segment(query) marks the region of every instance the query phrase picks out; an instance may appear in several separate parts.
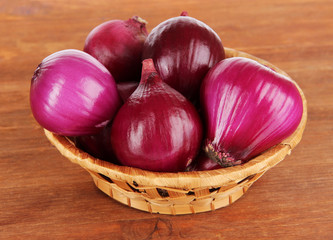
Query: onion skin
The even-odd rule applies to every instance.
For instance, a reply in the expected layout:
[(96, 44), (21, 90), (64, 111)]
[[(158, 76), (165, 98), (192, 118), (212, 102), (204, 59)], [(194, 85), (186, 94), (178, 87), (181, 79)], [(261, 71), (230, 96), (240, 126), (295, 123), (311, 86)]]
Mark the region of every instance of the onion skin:
[(88, 35), (85, 41), (84, 50), (98, 60), (110, 71), (116, 82), (133, 81), (139, 82), (142, 67), (141, 62), (142, 53), (144, 42), (148, 34), (145, 26), (147, 21), (135, 16), (125, 21), (123, 20), (111, 20), (103, 23), (94, 28)]
[(72, 139), (76, 146), (77, 147), (84, 151), (88, 153), (92, 156), (96, 158), (111, 162), (115, 164), (119, 164), (110, 146), (111, 125), (110, 122), (107, 126), (102, 129), (103, 130), (98, 133), (93, 135), (86, 135), (73, 137)]
[(152, 171), (171, 172), (184, 171), (196, 155), (199, 150), (202, 139), (202, 125), (201, 120), (193, 105), (182, 95), (162, 81), (155, 69), (152, 59), (148, 59), (143, 61), (142, 77), (139, 86), (120, 109), (115, 118), (111, 128), (111, 144), (114, 152), (120, 163), (124, 165)]
[(120, 96), (123, 101), (124, 102), (128, 101), (127, 100), (134, 91), (135, 91), (139, 84), (139, 82), (119, 82), (121, 83), (117, 83), (117, 86), (118, 92)]
[(290, 135), (295, 131), (301, 120), (303, 109), (302, 99), (298, 90), (294, 83), (288, 78), (252, 60), (240, 57), (236, 57), (226, 59), (217, 64), (209, 71), (202, 84), (201, 89), (201, 105), (206, 123), (205, 150), (211, 158), (224, 167), (233, 166), (246, 162), (271, 147), (279, 143)]
[(190, 165), (187, 169), (187, 171), (202, 171), (220, 169), (221, 167), (221, 165), (215, 161), (211, 159), (207, 156), (205, 152), (202, 151), (198, 156)]
[(57, 52), (45, 58), (37, 68), (31, 80), (30, 97), (30, 103), (32, 112), (35, 118), (40, 125), (48, 130), (61, 135), (70, 136), (77, 136), (89, 134), (95, 134), (102, 130), (113, 117), (121, 104), (121, 100), (118, 94), (115, 81), (109, 72), (103, 65), (90, 55), (82, 51), (70, 49)]
[(195, 103), (199, 97), (199, 91), (201, 83), (205, 75), (211, 67), (221, 60), (225, 58), (224, 48), (218, 35), (206, 24), (194, 18), (187, 16), (187, 12), (183, 12), (181, 16), (171, 18), (161, 23), (152, 30), (145, 41), (143, 53), (143, 59), (153, 58), (155, 66), (163, 81), (181, 93), (191, 101)]

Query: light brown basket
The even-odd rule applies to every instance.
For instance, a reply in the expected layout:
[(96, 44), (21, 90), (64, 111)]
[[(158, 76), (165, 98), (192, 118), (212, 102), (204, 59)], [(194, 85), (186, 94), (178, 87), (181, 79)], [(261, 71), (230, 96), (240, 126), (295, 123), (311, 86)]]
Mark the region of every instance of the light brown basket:
[[(304, 130), (307, 118), (307, 111), (306, 100), (302, 91), (296, 83), (295, 84), (302, 95), (304, 110), (301, 122), (295, 132), (289, 137), (279, 144), (246, 163), (242, 165), (216, 170), (193, 172), (165, 173), (147, 171), (135, 168), (115, 165), (111, 163), (97, 159), (77, 148), (74, 145), (70, 140), (63, 136), (57, 135), (45, 130), (45, 134), (50, 141), (60, 152), (64, 156), (74, 163), (78, 164), (89, 172), (98, 188), (112, 198), (130, 207), (153, 213), (180, 215), (181, 214), (190, 214), (210, 211), (227, 206), (234, 202), (242, 196), (254, 182), (260, 178), (266, 171), (284, 159), (300, 141)], [(289, 77), (286, 73), (269, 63), (263, 60), (243, 52), (238, 51), (225, 47), (226, 57), (240, 56), (253, 59), (271, 68), (280, 73)]]

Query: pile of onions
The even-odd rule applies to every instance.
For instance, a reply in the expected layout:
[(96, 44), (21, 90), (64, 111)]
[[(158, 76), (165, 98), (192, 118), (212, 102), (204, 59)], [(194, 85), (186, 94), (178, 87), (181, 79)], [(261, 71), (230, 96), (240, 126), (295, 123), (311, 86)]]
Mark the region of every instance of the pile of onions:
[(138, 17), (134, 17), (127, 20), (111, 20), (96, 27), (88, 34), (84, 46), (84, 51), (70, 49), (57, 52), (45, 58), (37, 68), (31, 80), (30, 99), (32, 113), (39, 124), (44, 128), (55, 133), (70, 137), (78, 147), (98, 158), (118, 164), (153, 171), (172, 172), (209, 170), (243, 164), (285, 139), (295, 131), (300, 122), (303, 111), (302, 99), (296, 86), (290, 79), (253, 60), (241, 57), (225, 58), (222, 42), (216, 33), (207, 25), (183, 12), (180, 16), (168, 19), (157, 26), (148, 34), (145, 21)]

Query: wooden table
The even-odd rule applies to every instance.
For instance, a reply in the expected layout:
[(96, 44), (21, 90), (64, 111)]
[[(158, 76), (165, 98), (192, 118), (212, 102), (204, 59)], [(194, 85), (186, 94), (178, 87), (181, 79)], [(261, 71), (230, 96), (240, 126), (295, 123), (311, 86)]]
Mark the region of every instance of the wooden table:
[[(0, 2), (0, 135), (0, 239), (203, 239), (333, 239), (333, 36), (333, 2), (329, 0), (283, 0), (189, 1), (98, 1), (82, 0), (78, 1), (12, 0)], [(91, 178), (86, 171), (62, 157), (48, 141), (32, 116), (29, 104), (30, 79), (36, 67), (43, 58), (56, 51), (69, 48), (82, 49), (85, 38), (92, 28), (108, 19), (127, 19), (136, 14), (147, 20), (149, 31), (161, 21), (180, 14), (183, 10), (208, 24), (220, 35), (225, 46), (244, 51), (269, 61), (284, 70), (298, 82), (308, 100), (308, 121), (302, 141), (292, 154), (257, 181), (242, 198), (228, 207), (211, 212), (193, 215), (173, 216), (146, 213), (125, 206), (111, 199), (95, 187)]]

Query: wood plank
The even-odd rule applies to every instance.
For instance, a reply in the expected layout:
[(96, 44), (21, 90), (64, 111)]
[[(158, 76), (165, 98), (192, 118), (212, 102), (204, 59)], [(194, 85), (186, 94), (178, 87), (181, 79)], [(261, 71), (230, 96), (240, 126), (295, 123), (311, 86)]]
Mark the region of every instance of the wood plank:
[[(0, 202), (0, 239), (201, 239), (333, 239), (333, 95), (333, 14), (333, 5), (331, 0), (280, 0), (266, 1), (262, 0), (208, 1), (191, 0), (185, 1), (167, 1), (161, 0), (148, 2), (127, 0), (102, 0), (98, 1), (80, 0), (74, 1), (13, 0), (0, 2), (0, 103)], [(287, 158), (265, 174), (238, 200), (230, 206), (207, 213), (179, 216), (160, 215), (143, 212), (118, 203), (96, 188), (90, 175), (83, 169), (61, 156), (47, 140), (31, 113), (29, 102), (30, 79), (36, 67), (43, 58), (56, 51), (69, 48), (82, 49), (86, 35), (97, 25), (111, 19), (127, 19), (136, 14), (148, 21), (147, 27), (149, 31), (163, 20), (180, 14), (183, 10), (208, 24), (217, 32), (225, 46), (244, 51), (264, 59), (284, 70), (300, 85), (308, 101), (308, 120), (302, 141)]]

